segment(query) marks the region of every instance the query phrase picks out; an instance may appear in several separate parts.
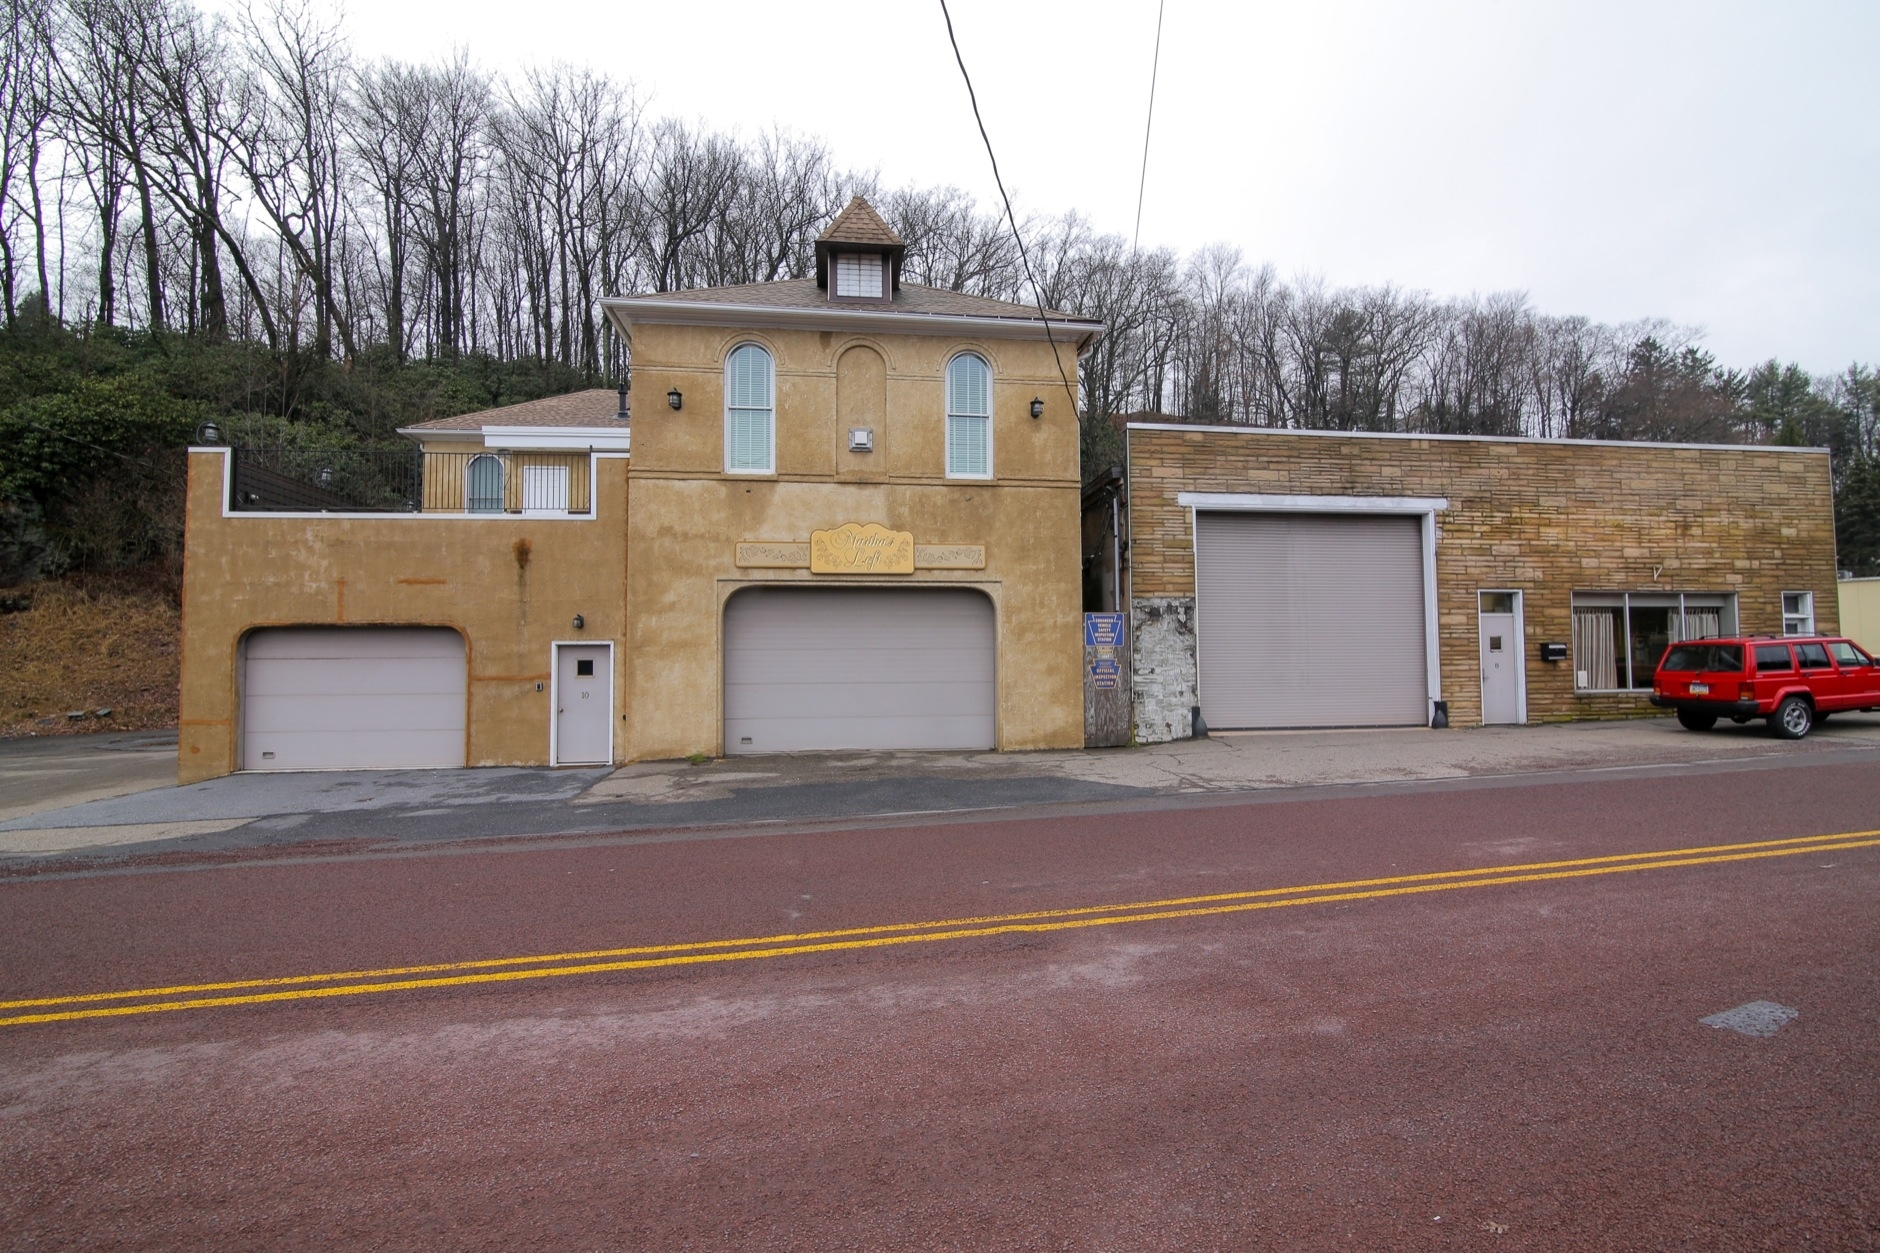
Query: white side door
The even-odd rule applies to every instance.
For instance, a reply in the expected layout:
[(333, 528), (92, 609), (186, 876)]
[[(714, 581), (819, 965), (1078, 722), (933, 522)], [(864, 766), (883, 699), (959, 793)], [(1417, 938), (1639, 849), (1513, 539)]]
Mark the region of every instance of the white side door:
[(605, 645), (556, 644), (554, 765), (612, 764), (612, 701), (611, 648)]
[(1520, 636), (1515, 593), (1482, 592), (1479, 601), (1479, 645), (1483, 718), (1484, 724), (1521, 724), (1525, 722), (1524, 695), (1521, 670), (1524, 655)]

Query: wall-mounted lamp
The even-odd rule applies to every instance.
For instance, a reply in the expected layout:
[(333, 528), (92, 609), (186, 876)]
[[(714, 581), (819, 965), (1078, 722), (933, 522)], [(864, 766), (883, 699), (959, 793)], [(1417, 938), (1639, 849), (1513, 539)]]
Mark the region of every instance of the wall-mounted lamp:
[(324, 489), (331, 486), (333, 475), (331, 468), (322, 468), (318, 473), (317, 477), (319, 486)]
[(1030, 415), (1033, 419), (1038, 419), (1042, 417), (1044, 409), (1044, 403), (1041, 398), (1035, 398), (1030, 403), (1029, 409)]
[(578, 631), (584, 629), (585, 624), (583, 615), (577, 614), (572, 618), (572, 625), (573, 629)]
[(675, 387), (667, 393), (667, 398), (670, 408), (676, 411), (681, 409), (683, 400), (682, 392)]

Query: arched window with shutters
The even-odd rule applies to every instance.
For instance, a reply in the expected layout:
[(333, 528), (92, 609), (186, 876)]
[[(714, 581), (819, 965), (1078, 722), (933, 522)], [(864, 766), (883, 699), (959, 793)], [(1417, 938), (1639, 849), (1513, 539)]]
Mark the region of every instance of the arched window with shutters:
[(983, 479), (992, 477), (992, 445), (990, 395), (990, 367), (980, 355), (968, 352), (954, 357), (948, 365), (946, 384), (946, 472), (948, 477)]
[(467, 511), (473, 513), (498, 513), (504, 511), (504, 473), (501, 458), (488, 454), (481, 454), (471, 458), (465, 469), (465, 503)]
[(746, 342), (733, 350), (727, 359), (725, 385), (725, 468), (728, 473), (774, 473), (775, 465), (774, 369), (771, 355), (760, 345)]

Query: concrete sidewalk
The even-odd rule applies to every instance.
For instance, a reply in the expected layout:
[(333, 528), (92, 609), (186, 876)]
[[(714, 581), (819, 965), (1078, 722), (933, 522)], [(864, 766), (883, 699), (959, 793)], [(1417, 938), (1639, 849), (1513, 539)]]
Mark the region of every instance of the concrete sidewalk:
[(339, 840), (395, 845), (498, 837), (764, 825), (1145, 800), (1572, 772), (1855, 758), (1880, 761), (1880, 715), (1842, 716), (1799, 743), (1774, 740), (1759, 723), (1692, 734), (1668, 719), (1523, 727), (1220, 733), (1209, 739), (1135, 748), (1034, 753), (838, 752), (637, 764), (613, 770), (489, 769), (242, 774), (183, 787), (147, 787), (148, 778), (175, 750), (162, 742), (68, 741), (58, 752), (0, 744), (0, 797), (15, 807), (0, 824), (0, 857), (37, 859), (50, 855), (203, 851)]
[(1419, 728), (1214, 733), (1210, 738), (1139, 747), (1040, 753), (832, 753), (726, 758), (695, 766), (685, 761), (642, 763), (620, 768), (588, 790), (575, 805), (630, 801), (641, 804), (672, 804), (717, 799), (750, 789), (837, 783), (863, 777), (985, 779), (1043, 776), (1161, 794), (1183, 794), (1448, 779), (1554, 771), (1688, 764), (1728, 760), (1798, 757), (1859, 747), (1880, 751), (1880, 715), (1838, 715), (1803, 742), (1774, 740), (1760, 723), (1739, 727), (1727, 723), (1708, 733), (1686, 732), (1672, 718), (1433, 731)]

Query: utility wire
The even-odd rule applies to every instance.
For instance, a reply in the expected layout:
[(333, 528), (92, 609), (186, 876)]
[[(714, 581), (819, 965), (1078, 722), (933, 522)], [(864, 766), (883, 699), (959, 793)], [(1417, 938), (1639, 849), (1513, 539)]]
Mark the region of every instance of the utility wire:
[(1060, 377), (1074, 416), (1078, 413), (1076, 396), (1063, 366), (1052, 331), (1050, 319), (1045, 310), (1041, 292), (1030, 265), (1024, 239), (1018, 228), (1010, 199), (1004, 187), (992, 145), (984, 125), (971, 80), (958, 45), (946, 0), (939, 0), (949, 39), (966, 86), (977, 126), (988, 155), (994, 177), (1003, 201), (1009, 224), (1020, 252), (1021, 259)]
[(1152, 67), (1152, 72), (1145, 131), (1134, 236), (1132, 240), (1132, 254), (1139, 250), (1140, 229), (1146, 182), (1146, 174), (1149, 156), (1154, 104), (1159, 67), (1159, 48), (1162, 29), (1165, 0), (1158, 0), (1158, 15)]

